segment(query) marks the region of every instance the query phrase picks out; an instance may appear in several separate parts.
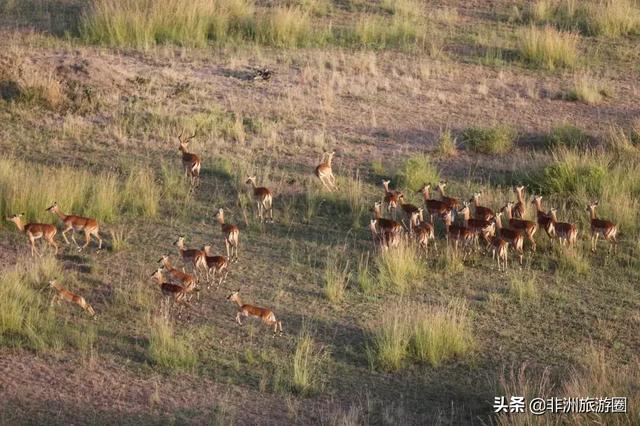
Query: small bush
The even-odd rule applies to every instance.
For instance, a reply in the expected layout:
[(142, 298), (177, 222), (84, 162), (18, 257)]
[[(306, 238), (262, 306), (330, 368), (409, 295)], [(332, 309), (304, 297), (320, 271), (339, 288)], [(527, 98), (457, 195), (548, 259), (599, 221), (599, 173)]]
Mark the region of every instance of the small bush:
[(511, 128), (503, 126), (486, 128), (474, 127), (464, 130), (461, 136), (461, 140), (467, 148), (473, 151), (485, 154), (504, 154), (512, 149), (516, 136), (516, 132)]
[(540, 29), (533, 26), (523, 30), (520, 35), (520, 51), (523, 59), (528, 63), (535, 66), (551, 70), (558, 68), (572, 68), (576, 66), (578, 58), (578, 37), (576, 34), (567, 32), (560, 32), (551, 27), (547, 27)]
[(398, 186), (414, 191), (419, 190), (424, 183), (437, 182), (440, 180), (439, 172), (431, 163), (430, 157), (426, 154), (414, 154), (402, 163), (396, 172), (395, 180), (397, 181)]
[(343, 261), (344, 256), (344, 252), (340, 250), (331, 250), (328, 254), (325, 267), (324, 276), (324, 291), (325, 295), (331, 302), (336, 303), (342, 301), (350, 278), (348, 261)]
[(590, 142), (590, 136), (579, 128), (568, 124), (564, 124), (553, 128), (549, 135), (545, 139), (545, 146), (552, 148), (559, 148), (561, 147), (574, 149), (575, 148), (583, 148), (588, 146)]
[(557, 162), (544, 168), (539, 185), (544, 193), (552, 194), (556, 194), (560, 196), (572, 196), (577, 197), (584, 194), (593, 198), (602, 191), (607, 169), (602, 165), (585, 162)]
[(455, 156), (457, 153), (457, 142), (455, 137), (453, 137), (451, 130), (447, 130), (442, 132), (438, 139), (437, 144), (437, 152), (444, 156)]
[(317, 391), (321, 390), (323, 383), (323, 369), (328, 357), (328, 353), (314, 341), (313, 337), (307, 325), (304, 324), (297, 338), (295, 351), (293, 355), (291, 374), (292, 374), (292, 387), (295, 392), (302, 395), (309, 395)]
[(421, 264), (418, 253), (414, 247), (403, 241), (397, 247), (387, 250), (383, 250), (377, 255), (376, 262), (378, 273), (378, 281), (380, 286), (402, 294), (406, 293), (409, 289), (416, 286), (424, 274), (424, 266)]
[(149, 355), (150, 360), (155, 364), (171, 370), (190, 370), (194, 368), (197, 362), (197, 356), (190, 344), (185, 339), (175, 336), (173, 328), (167, 317), (159, 316), (151, 319), (150, 318)]

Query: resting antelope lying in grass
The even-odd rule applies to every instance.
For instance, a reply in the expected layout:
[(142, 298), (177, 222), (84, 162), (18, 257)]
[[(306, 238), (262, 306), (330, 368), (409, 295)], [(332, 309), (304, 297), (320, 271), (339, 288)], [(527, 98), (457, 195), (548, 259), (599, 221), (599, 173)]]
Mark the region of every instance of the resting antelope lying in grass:
[(283, 333), (281, 321), (277, 320), (275, 315), (271, 310), (254, 306), (253, 305), (243, 304), (240, 298), (239, 293), (239, 289), (228, 296), (227, 299), (237, 304), (239, 309), (236, 316), (236, 320), (238, 324), (242, 325), (241, 316), (259, 318), (262, 322), (271, 327), (273, 327), (274, 337), (278, 330)]
[(161, 263), (165, 269), (174, 279), (178, 280), (187, 293), (191, 293), (197, 290), (197, 279), (192, 275), (179, 270), (172, 266), (168, 255), (164, 255), (159, 259), (159, 263)]
[(191, 136), (184, 138), (182, 131), (178, 137), (179, 145), (179, 150), (182, 154), (182, 162), (185, 175), (190, 178), (190, 182), (192, 186), (197, 186), (199, 182), (199, 178), (201, 166), (201, 159), (195, 154), (188, 152), (188, 144), (191, 139), (195, 138), (196, 132)]
[(57, 230), (55, 226), (49, 224), (31, 223), (23, 224), (21, 217), (25, 214), (19, 214), (6, 217), (6, 220), (14, 223), (20, 231), (24, 233), (28, 236), (31, 246), (31, 251), (32, 257), (34, 254), (41, 255), (35, 247), (35, 240), (42, 238), (51, 246), (54, 247), (56, 256), (58, 252), (58, 246), (54, 239), (57, 232)]
[(323, 185), (330, 191), (337, 189), (335, 182), (335, 178), (332, 171), (332, 161), (336, 151), (333, 151), (328, 153), (324, 153), (321, 162), (315, 169), (315, 175), (319, 178)]
[(512, 210), (514, 205), (512, 202), (508, 202), (500, 211), (505, 213), (507, 217), (509, 222), (509, 226), (513, 229), (517, 230), (522, 231), (524, 235), (530, 243), (533, 251), (535, 252), (537, 247), (535, 241), (534, 236), (537, 230), (537, 225), (535, 222), (523, 219), (517, 219), (512, 216)]
[(56, 294), (54, 296), (51, 301), (52, 306), (55, 302), (59, 302), (62, 299), (64, 299), (79, 306), (88, 313), (92, 316), (95, 316), (95, 312), (91, 305), (88, 304), (83, 297), (71, 292), (58, 283), (56, 280), (49, 281), (49, 285), (56, 290)]
[(174, 301), (172, 302), (184, 305), (188, 304), (186, 300), (188, 293), (186, 289), (183, 286), (171, 283), (167, 281), (162, 268), (158, 268), (151, 276), (154, 281), (158, 284), (163, 295), (167, 298), (170, 298)]
[(475, 210), (474, 213), (474, 217), (477, 219), (481, 219), (489, 221), (495, 217), (495, 214), (491, 208), (486, 207), (479, 204), (479, 199), (482, 194), (482, 191), (473, 194), (473, 197), (469, 200), (473, 205)]
[(450, 209), (460, 209), (461, 205), (459, 200), (453, 197), (449, 197), (445, 195), (445, 188), (447, 185), (447, 181), (440, 181), (436, 187), (436, 190), (440, 193), (441, 199), (447, 206)]
[(394, 220), (396, 217), (396, 211), (400, 200), (399, 199), (400, 192), (393, 190), (389, 189), (390, 180), (384, 180), (382, 181), (385, 193), (384, 198), (384, 202), (387, 206), (387, 211)]
[(186, 249), (184, 245), (184, 236), (179, 236), (178, 240), (174, 243), (178, 248), (181, 257), (184, 262), (193, 264), (196, 273), (202, 269), (206, 269), (205, 257), (206, 253), (202, 250), (194, 249)]
[(595, 254), (599, 236), (602, 235), (605, 240), (610, 242), (610, 250), (612, 249), (615, 254), (617, 251), (617, 242), (616, 235), (618, 230), (617, 225), (607, 220), (599, 219), (596, 213), (596, 208), (598, 205), (598, 200), (586, 206), (590, 216), (591, 234), (592, 234), (591, 241), (591, 249)]
[(225, 223), (224, 212), (221, 207), (215, 215), (215, 217), (220, 224), (225, 243), (227, 253), (227, 257), (230, 259), (234, 259), (233, 254), (235, 249), (235, 260), (238, 261), (239, 233), (239, 229), (236, 225), (230, 224)]
[(570, 223), (558, 222), (556, 214), (557, 210), (556, 208), (552, 208), (549, 212), (552, 224), (551, 229), (551, 234), (558, 238), (561, 245), (567, 243), (570, 248), (576, 245), (577, 239), (577, 234), (578, 232), (576, 226)]
[(531, 203), (536, 206), (536, 210), (537, 222), (539, 226), (543, 229), (550, 239), (553, 239), (553, 225), (551, 217), (542, 209), (542, 196), (533, 196)]
[(257, 205), (258, 216), (261, 222), (264, 222), (264, 217), (265, 209), (268, 213), (270, 222), (273, 222), (273, 215), (272, 202), (273, 198), (272, 193), (268, 188), (264, 187), (257, 187), (255, 180), (255, 176), (249, 176), (245, 183), (252, 185), (253, 191), (253, 196), (255, 201)]
[(209, 289), (211, 280), (215, 279), (216, 275), (217, 274), (221, 276), (217, 285), (219, 287), (226, 278), (228, 274), (228, 269), (229, 263), (227, 258), (223, 256), (215, 256), (211, 255), (211, 245), (204, 245), (204, 252), (206, 253), (205, 260), (206, 265), (207, 269), (207, 276), (209, 283), (207, 287)]
[(522, 266), (524, 254), (523, 248), (524, 236), (522, 232), (518, 230), (503, 228), (501, 219), (502, 213), (500, 212), (495, 215), (494, 219), (496, 228), (496, 232), (497, 236), (502, 238), (507, 241), (514, 250), (518, 255), (519, 259), (519, 262)]
[[(67, 238), (66, 233), (71, 231), (71, 238), (74, 244), (78, 247), (78, 251), (81, 251), (89, 245), (92, 236), (96, 238), (98, 242), (98, 250), (101, 250), (102, 240), (99, 234), (99, 227), (98, 223), (95, 219), (73, 215), (66, 215), (61, 211), (56, 202), (52, 203), (54, 204), (45, 210), (55, 214), (56, 214), (65, 225), (65, 229), (61, 232), (66, 244), (71, 244)], [(77, 243), (74, 235), (76, 231), (80, 232), (80, 231), (84, 232), (85, 238), (85, 243), (81, 248)]]
[(422, 194), (424, 201), (424, 205), (426, 209), (429, 216), (429, 220), (431, 224), (434, 224), (434, 217), (440, 217), (442, 218), (446, 216), (450, 210), (447, 204), (443, 201), (430, 198), (430, 184), (424, 184), (418, 192)]

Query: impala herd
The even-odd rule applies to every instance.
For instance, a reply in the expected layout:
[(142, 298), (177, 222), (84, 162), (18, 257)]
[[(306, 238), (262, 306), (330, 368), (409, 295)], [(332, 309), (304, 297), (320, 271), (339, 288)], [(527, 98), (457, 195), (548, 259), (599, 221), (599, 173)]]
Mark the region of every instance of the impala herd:
[[(524, 186), (514, 187), (517, 202), (509, 202), (496, 212), (489, 207), (481, 204), (482, 192), (474, 193), (468, 201), (449, 196), (445, 191), (448, 182), (442, 180), (433, 188), (439, 195), (434, 199), (431, 194), (432, 185), (426, 184), (417, 192), (423, 196), (423, 204), (419, 206), (406, 202), (403, 192), (391, 189), (389, 180), (383, 180), (384, 195), (381, 202), (375, 202), (371, 210), (373, 217), (369, 225), (374, 244), (384, 250), (393, 249), (404, 241), (414, 241), (427, 258), (431, 241), (437, 251), (436, 225), (441, 222), (446, 244), (451, 244), (455, 252), (463, 251), (463, 258), (480, 249), (481, 243), (496, 262), (499, 271), (507, 270), (509, 249), (515, 252), (521, 265), (524, 257), (524, 242), (528, 243), (532, 252), (536, 252), (535, 234), (540, 227), (552, 241), (557, 239), (560, 244), (572, 247), (576, 246), (578, 230), (574, 224), (558, 221), (555, 207), (546, 212), (542, 209), (542, 196), (532, 196), (531, 203), (536, 207), (536, 221), (526, 219), (527, 203)], [(237, 225), (225, 222), (224, 210), (220, 207), (214, 216), (220, 227), (227, 255), (213, 255), (209, 244), (200, 249), (186, 248), (184, 236), (179, 236), (174, 244), (184, 265), (191, 265), (192, 273), (174, 266), (167, 253), (158, 260), (160, 265), (151, 276), (164, 296), (182, 311), (183, 306), (188, 306), (193, 294), (199, 299), (199, 282), (206, 282), (209, 290), (214, 283), (218, 289), (227, 277), (231, 263), (239, 260), (240, 231)], [(47, 210), (58, 217), (65, 227), (61, 232), (66, 244), (70, 244), (67, 233), (71, 232), (71, 239), (79, 251), (86, 249), (94, 237), (101, 251), (103, 242), (99, 232), (99, 224), (95, 219), (63, 213), (55, 201)], [(6, 217), (28, 236), (32, 255), (42, 255), (36, 247), (35, 240), (42, 239), (58, 253), (59, 247), (55, 240), (57, 229), (55, 225), (38, 223), (23, 223), (22, 214)], [(617, 251), (617, 226), (612, 222), (598, 218), (596, 213), (597, 201), (587, 206), (591, 227), (591, 250), (595, 253), (599, 237), (609, 242), (613, 252)], [(283, 327), (271, 310), (242, 303), (237, 289), (226, 298), (238, 306), (236, 321), (242, 325), (241, 317), (255, 317), (273, 329), (274, 335)], [(248, 176), (245, 183), (251, 187), (256, 207), (256, 215), (260, 222), (273, 222), (273, 194), (269, 188), (257, 186), (256, 176)], [(188, 142), (196, 136), (183, 137), (182, 132), (178, 137), (184, 172), (193, 189), (200, 184), (201, 159), (195, 154), (188, 152)], [(338, 191), (332, 167), (335, 150), (324, 154), (314, 173), (328, 191)], [(76, 304), (93, 316), (95, 312), (85, 299), (69, 291), (54, 280), (48, 284), (57, 291), (51, 303), (64, 299)], [(75, 238), (76, 231), (84, 233), (84, 244), (80, 247)], [(405, 219), (397, 220), (399, 207)], [(385, 210), (388, 217), (382, 216)]]

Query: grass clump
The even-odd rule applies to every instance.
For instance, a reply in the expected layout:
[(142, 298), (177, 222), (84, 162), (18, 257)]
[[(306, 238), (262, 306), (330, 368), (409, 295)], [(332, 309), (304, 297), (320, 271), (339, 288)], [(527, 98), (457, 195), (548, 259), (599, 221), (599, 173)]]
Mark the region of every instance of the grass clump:
[(321, 390), (323, 384), (322, 377), (322, 371), (329, 355), (323, 348), (316, 343), (308, 326), (304, 324), (297, 338), (295, 351), (293, 355), (291, 374), (292, 388), (296, 393), (307, 396), (317, 391)]
[(561, 148), (561, 147), (573, 149), (578, 148), (584, 148), (588, 146), (591, 140), (589, 135), (579, 128), (569, 124), (565, 124), (553, 128), (549, 134), (545, 139), (545, 146), (552, 148)]
[(593, 105), (601, 103), (604, 98), (612, 96), (610, 90), (600, 81), (587, 74), (580, 74), (574, 78), (573, 86), (568, 93), (567, 97), (569, 100), (582, 102), (586, 104)]
[(397, 247), (390, 249), (381, 251), (377, 256), (376, 261), (378, 282), (381, 287), (392, 290), (398, 293), (403, 294), (413, 287), (417, 285), (424, 273), (424, 266), (421, 264), (418, 253), (414, 247), (403, 241)]
[(478, 127), (472, 127), (464, 130), (460, 138), (467, 148), (475, 152), (486, 154), (504, 154), (512, 149), (517, 133), (512, 129), (505, 126), (487, 127), (486, 128)]
[(301, 9), (296, 7), (277, 7), (270, 11), (259, 23), (257, 27), (257, 40), (263, 44), (287, 48), (310, 45), (314, 41), (318, 34), (313, 31), (309, 14)]
[(382, 323), (374, 330), (372, 338), (372, 347), (368, 348), (369, 359), (371, 364), (380, 366), (382, 369), (391, 371), (400, 369), (409, 352), (410, 330), (408, 323), (408, 317), (404, 310), (400, 307), (385, 312), (382, 317)]
[(437, 143), (437, 152), (441, 155), (449, 157), (454, 156), (458, 153), (457, 146), (457, 141), (450, 130), (446, 130), (440, 134)]
[(197, 363), (197, 355), (189, 343), (184, 339), (175, 335), (173, 327), (169, 321), (165, 316), (159, 316), (154, 318), (150, 319), (149, 352), (149, 358), (155, 364), (170, 370), (192, 370)]
[(342, 301), (350, 278), (349, 267), (349, 262), (341, 260), (344, 258), (344, 252), (340, 250), (332, 250), (328, 252), (324, 274), (324, 294), (332, 303), (336, 303)]
[(370, 256), (369, 252), (361, 254), (359, 258), (356, 267), (355, 279), (361, 291), (365, 294), (370, 294), (374, 292), (377, 287), (376, 279), (371, 270), (370, 263)]
[(554, 245), (554, 259), (557, 271), (562, 274), (583, 274), (588, 272), (590, 268), (590, 264), (588, 260), (579, 249), (570, 249), (570, 248), (558, 245)]
[(571, 197), (583, 199), (594, 197), (602, 193), (603, 187), (607, 173), (606, 165), (599, 161), (593, 161), (592, 157), (588, 155), (582, 155), (570, 150), (561, 150), (554, 155), (555, 162), (543, 169), (538, 182), (541, 191), (548, 194), (556, 194), (562, 197)]
[(52, 110), (58, 110), (65, 106), (68, 100), (61, 82), (56, 78), (50, 70), (44, 72), (24, 59), (20, 53), (10, 52), (6, 54), (0, 54), (0, 100), (11, 102), (23, 102), (32, 105), (39, 105)]
[(434, 182), (438, 182), (440, 178), (438, 170), (432, 165), (430, 157), (426, 154), (412, 154), (409, 158), (402, 163), (396, 172), (395, 179), (399, 187), (403, 187), (413, 191), (416, 191), (420, 189), (424, 183)]
[(533, 26), (522, 30), (520, 37), (520, 52), (524, 60), (528, 63), (534, 66), (550, 70), (554, 70), (557, 68), (572, 68), (576, 66), (578, 59), (578, 35), (568, 32), (561, 32), (553, 28), (548, 26), (541, 29)]
[(507, 285), (508, 291), (520, 304), (524, 304), (528, 302), (537, 300), (539, 295), (536, 283), (536, 275), (522, 276), (518, 274), (514, 274), (509, 277)]

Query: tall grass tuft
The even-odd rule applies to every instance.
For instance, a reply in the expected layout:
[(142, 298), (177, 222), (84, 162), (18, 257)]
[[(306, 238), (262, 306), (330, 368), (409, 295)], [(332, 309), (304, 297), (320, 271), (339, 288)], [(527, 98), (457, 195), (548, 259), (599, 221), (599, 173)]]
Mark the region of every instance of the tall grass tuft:
[(263, 44), (286, 48), (304, 46), (309, 45), (314, 39), (314, 35), (309, 14), (296, 7), (276, 7), (267, 13), (265, 17), (257, 24), (257, 40)]
[(370, 252), (362, 253), (361, 254), (358, 259), (356, 267), (355, 279), (360, 289), (363, 293), (367, 295), (373, 293), (377, 287), (376, 279), (372, 272), (370, 264)]
[(398, 293), (403, 294), (412, 288), (417, 286), (424, 274), (424, 267), (420, 261), (419, 255), (414, 246), (403, 240), (397, 247), (380, 251), (376, 258), (377, 273), (378, 282), (380, 286)]
[(166, 316), (158, 316), (149, 319), (149, 326), (150, 330), (149, 341), (149, 358), (155, 364), (171, 370), (192, 370), (197, 363), (197, 355), (190, 344), (183, 338), (176, 336), (172, 325)]
[(329, 355), (321, 346), (316, 343), (307, 324), (304, 324), (297, 338), (295, 351), (293, 355), (291, 374), (292, 387), (295, 392), (302, 395), (309, 395), (321, 389), (323, 384), (322, 377), (322, 371)]
[(461, 140), (467, 148), (473, 151), (485, 154), (504, 154), (511, 150), (515, 141), (517, 134), (512, 128), (505, 126), (498, 126), (494, 127), (472, 127), (464, 130), (461, 135)]
[(591, 105), (599, 104), (606, 97), (611, 97), (611, 92), (601, 81), (590, 75), (585, 73), (580, 73), (574, 77), (573, 86), (568, 93), (568, 100), (579, 101)]
[(343, 300), (346, 289), (350, 279), (349, 266), (349, 261), (344, 261), (344, 250), (332, 250), (328, 251), (324, 274), (324, 295), (333, 303), (337, 303)]
[(520, 38), (520, 53), (525, 61), (534, 66), (550, 70), (554, 70), (558, 68), (572, 68), (576, 66), (578, 61), (578, 34), (567, 32), (561, 32), (549, 26), (542, 28), (542, 29), (532, 26), (521, 31)]
[(444, 130), (440, 135), (437, 142), (437, 152), (444, 156), (455, 156), (458, 152), (457, 145), (457, 141), (450, 130)]
[(338, 184), (349, 208), (349, 213), (353, 227), (357, 228), (361, 225), (361, 221), (367, 210), (367, 207), (364, 190), (364, 186), (360, 177), (359, 169), (357, 170), (354, 176), (339, 180)]
[(382, 316), (382, 322), (377, 326), (373, 332), (372, 341), (372, 346), (368, 348), (369, 363), (373, 366), (377, 365), (386, 370), (397, 370), (401, 368), (403, 363), (409, 352), (410, 334), (407, 313), (401, 306), (385, 311)]
[(146, 169), (140, 169), (131, 171), (125, 183), (122, 194), (125, 211), (137, 216), (144, 216), (148, 217), (155, 216), (157, 212), (160, 194), (159, 189), (150, 170)]
[(569, 124), (564, 124), (554, 127), (551, 131), (545, 138), (545, 146), (552, 148), (568, 148), (572, 149), (579, 148), (587, 148), (591, 141), (590, 136), (581, 129)]
[(536, 283), (537, 278), (535, 274), (527, 276), (523, 276), (520, 274), (514, 274), (509, 277), (509, 280), (507, 286), (509, 293), (521, 304), (537, 300), (539, 295)]
[(439, 173), (435, 166), (432, 165), (430, 157), (426, 154), (420, 154), (422, 153), (412, 155), (400, 165), (396, 172), (395, 178), (399, 187), (407, 188), (407, 189), (415, 191), (419, 190), (423, 184), (428, 183), (438, 182), (440, 179)]

